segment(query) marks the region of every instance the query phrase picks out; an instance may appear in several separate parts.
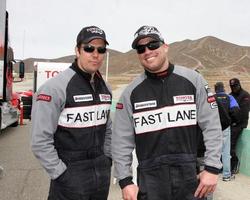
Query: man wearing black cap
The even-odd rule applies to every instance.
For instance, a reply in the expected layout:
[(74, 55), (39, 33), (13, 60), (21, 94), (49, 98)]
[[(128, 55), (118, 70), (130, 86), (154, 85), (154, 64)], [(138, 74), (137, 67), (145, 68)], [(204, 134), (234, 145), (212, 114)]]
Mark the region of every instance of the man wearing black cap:
[(231, 93), (230, 93), (236, 100), (239, 105), (241, 111), (240, 114), (240, 123), (232, 125), (231, 129), (231, 161), (232, 173), (237, 173), (239, 169), (239, 162), (238, 158), (236, 154), (236, 147), (237, 141), (244, 128), (247, 128), (248, 124), (250, 107), (250, 97), (249, 93), (242, 88), (240, 83), (240, 79), (234, 78), (229, 80), (229, 84), (231, 89)]
[[(167, 55), (168, 51), (168, 47), (157, 28), (150, 26), (142, 26), (135, 34), (135, 38), (132, 44), (132, 48), (136, 50), (140, 61), (146, 72), (135, 79), (124, 91), (116, 107), (115, 119), (112, 137), (112, 154), (114, 162), (114, 174), (117, 179), (122, 190), (123, 199), (128, 200), (144, 199), (151, 200), (191, 200), (204, 197), (215, 190), (219, 173), (222, 165), (220, 160), (222, 143), (222, 134), (218, 111), (215, 99), (203, 77), (196, 71), (169, 63)], [(196, 175), (196, 163), (198, 124), (201, 129), (205, 143), (206, 149), (204, 163), (205, 161), (205, 169), (199, 175), (199, 184)], [(138, 161), (138, 188), (132, 181), (133, 176), (131, 171), (132, 157), (132, 152), (135, 148)]]
[(237, 102), (233, 96), (231, 95), (226, 94), (225, 91), (224, 84), (221, 82), (217, 82), (214, 87), (216, 93), (215, 96), (217, 101), (220, 118), (221, 125), (222, 127), (223, 137), (222, 158), (223, 169), (222, 172), (222, 180), (225, 181), (230, 181), (235, 176), (232, 176), (231, 169), (231, 157), (230, 153), (231, 145), (231, 130), (230, 125), (239, 123), (240, 119), (239, 114), (240, 116), (240, 111), (239, 106)]
[(95, 26), (90, 26), (82, 29), (77, 37), (75, 50), (76, 54), (76, 58), (70, 67), (48, 81), (40, 87), (34, 97), (32, 112), (32, 150), (47, 172), (51, 179), (49, 194), (48, 200), (106, 200), (109, 192), (111, 161), (111, 130), (110, 109), (112, 96), (110, 90), (107, 86), (98, 70), (101, 66), (105, 56), (107, 41), (104, 31)]

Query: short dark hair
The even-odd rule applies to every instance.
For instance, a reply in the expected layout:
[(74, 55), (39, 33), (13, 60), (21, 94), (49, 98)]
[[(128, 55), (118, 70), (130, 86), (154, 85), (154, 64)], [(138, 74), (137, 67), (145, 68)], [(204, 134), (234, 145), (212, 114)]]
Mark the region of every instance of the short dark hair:
[(215, 92), (225, 92), (224, 86), (223, 82), (217, 82), (214, 86)]

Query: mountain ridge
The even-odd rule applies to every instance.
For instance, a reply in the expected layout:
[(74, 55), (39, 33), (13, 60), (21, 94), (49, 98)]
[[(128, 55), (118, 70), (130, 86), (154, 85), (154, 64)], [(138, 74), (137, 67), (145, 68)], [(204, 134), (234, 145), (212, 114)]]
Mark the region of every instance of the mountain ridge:
[[(168, 55), (171, 63), (180, 65), (199, 70), (204, 76), (204, 77), (210, 79), (212, 84), (216, 81), (216, 78), (225, 80), (234, 77), (240, 77), (249, 85), (248, 78), (250, 81), (250, 47), (246, 46), (242, 46), (225, 41), (212, 36), (207, 36), (196, 40), (191, 40), (187, 39), (169, 44), (169, 50)], [(142, 72), (143, 70), (137, 57), (136, 51), (132, 49), (125, 53), (110, 49), (108, 49), (109, 53), (109, 76), (113, 76), (134, 75)], [(75, 55), (69, 55), (58, 58), (52, 59), (30, 58), (24, 60), (27, 73), (32, 73), (34, 61), (53, 62), (73, 62), (75, 58)], [(100, 70), (103, 74), (105, 72), (106, 62), (106, 57)], [(16, 65), (14, 69), (18, 69)]]

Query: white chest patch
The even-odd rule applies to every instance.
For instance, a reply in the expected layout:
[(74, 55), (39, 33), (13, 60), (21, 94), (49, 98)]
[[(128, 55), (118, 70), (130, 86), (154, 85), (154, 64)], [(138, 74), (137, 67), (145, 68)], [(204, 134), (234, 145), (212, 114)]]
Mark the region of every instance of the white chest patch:
[(174, 104), (187, 103), (194, 103), (194, 95), (182, 95), (178, 96), (174, 96), (173, 99), (174, 100)]
[(93, 97), (92, 94), (88, 94), (84, 95), (77, 95), (73, 96), (75, 102), (82, 102), (93, 101)]
[(157, 107), (157, 103), (156, 100), (151, 100), (153, 101), (148, 101), (136, 103), (134, 105), (135, 110), (137, 110), (147, 108)]
[(100, 101), (103, 102), (111, 102), (111, 95), (107, 94), (99, 94)]

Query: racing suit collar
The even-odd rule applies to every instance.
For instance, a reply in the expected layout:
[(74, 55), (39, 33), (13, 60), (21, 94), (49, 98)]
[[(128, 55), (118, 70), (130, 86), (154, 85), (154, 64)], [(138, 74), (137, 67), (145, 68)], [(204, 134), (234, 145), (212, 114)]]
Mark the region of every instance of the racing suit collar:
[(168, 76), (172, 73), (174, 69), (174, 65), (171, 63), (170, 62), (168, 67), (167, 70), (166, 70), (162, 72), (156, 73), (152, 73), (146, 70), (145, 71), (146, 76), (153, 79), (160, 79), (164, 78)]
[[(86, 80), (90, 81), (92, 76), (92, 75), (80, 69), (79, 66), (78, 66), (76, 61), (74, 62), (73, 62), (71, 67), (69, 68), (71, 68), (77, 73), (84, 77)], [(100, 77), (101, 76), (99, 71), (97, 71), (94, 75), (94, 80), (98, 77), (96, 76)]]

